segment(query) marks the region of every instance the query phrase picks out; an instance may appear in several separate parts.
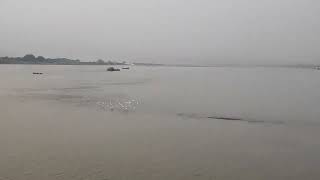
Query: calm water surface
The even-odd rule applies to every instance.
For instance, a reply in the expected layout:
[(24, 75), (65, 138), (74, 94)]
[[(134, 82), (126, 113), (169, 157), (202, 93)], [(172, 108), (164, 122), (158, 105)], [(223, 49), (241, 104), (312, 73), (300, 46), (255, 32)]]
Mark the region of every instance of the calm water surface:
[[(307, 69), (271, 68), (226, 68), (172, 67), (136, 67), (118, 72), (106, 72), (104, 66), (66, 66), (24, 65), (0, 65), (0, 180), (26, 180), (30, 179), (67, 180), (180, 180), (196, 179), (207, 180), (247, 180), (320, 179), (320, 110), (320, 71)], [(43, 72), (43, 75), (33, 75), (32, 72)]]

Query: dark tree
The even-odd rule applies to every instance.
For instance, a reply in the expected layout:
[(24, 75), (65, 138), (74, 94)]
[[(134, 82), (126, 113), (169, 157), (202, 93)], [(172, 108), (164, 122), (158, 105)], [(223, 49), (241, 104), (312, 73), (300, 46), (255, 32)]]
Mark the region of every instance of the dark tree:
[(23, 60), (28, 61), (35, 61), (36, 59), (36, 57), (32, 54), (28, 54), (24, 56), (23, 59)]
[(43, 61), (43, 63), (46, 59), (42, 56), (38, 56), (37, 59), (39, 61)]

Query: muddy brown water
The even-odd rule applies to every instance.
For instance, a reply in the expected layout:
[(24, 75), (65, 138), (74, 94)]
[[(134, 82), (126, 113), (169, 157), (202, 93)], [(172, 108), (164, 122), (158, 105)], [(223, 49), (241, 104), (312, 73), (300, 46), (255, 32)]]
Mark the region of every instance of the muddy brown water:
[[(264, 68), (203, 68), (181, 67), (132, 67), (128, 70), (115, 73), (107, 73), (104, 66), (64, 66), (0, 65), (0, 180), (7, 180), (138, 180), (186, 180), (190, 179), (213, 180), (281, 180), (320, 179), (320, 117), (319, 72), (306, 69)], [(41, 76), (31, 74), (34, 72), (44, 72)], [(238, 120), (223, 120), (230, 117)], [(253, 120), (260, 123), (247, 123)]]

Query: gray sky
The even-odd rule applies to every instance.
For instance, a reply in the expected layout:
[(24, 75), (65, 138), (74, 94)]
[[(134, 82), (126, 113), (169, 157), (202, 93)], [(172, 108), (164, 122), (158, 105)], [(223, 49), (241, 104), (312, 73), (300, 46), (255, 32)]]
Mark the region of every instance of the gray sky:
[(78, 58), (84, 61), (95, 60), (99, 58), (107, 60), (124, 60), (165, 63), (203, 63), (207, 64), (226, 63), (320, 63), (320, 0), (0, 0), (0, 56), (22, 56), (27, 53), (49, 57), (59, 57)]

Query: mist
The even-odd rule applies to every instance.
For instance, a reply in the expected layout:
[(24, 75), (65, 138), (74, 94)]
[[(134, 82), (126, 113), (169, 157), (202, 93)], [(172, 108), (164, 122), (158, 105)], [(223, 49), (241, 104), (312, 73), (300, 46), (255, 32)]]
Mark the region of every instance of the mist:
[(320, 20), (320, 2), (315, 0), (190, 0), (186, 1), (180, 0), (90, 0), (85, 1), (73, 0), (0, 0), (0, 56), (22, 56), (28, 53), (50, 57), (64, 57), (78, 59), (85, 61), (93, 61), (99, 58), (106, 60), (122, 60), (140, 62), (194, 64), (243, 64), (269, 64), (320, 63)]

